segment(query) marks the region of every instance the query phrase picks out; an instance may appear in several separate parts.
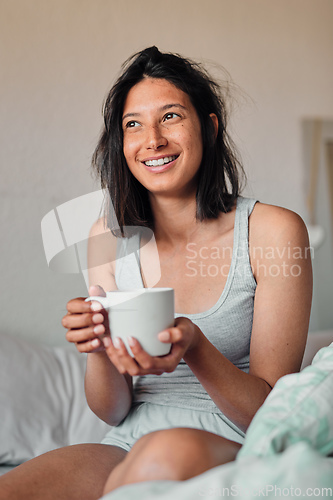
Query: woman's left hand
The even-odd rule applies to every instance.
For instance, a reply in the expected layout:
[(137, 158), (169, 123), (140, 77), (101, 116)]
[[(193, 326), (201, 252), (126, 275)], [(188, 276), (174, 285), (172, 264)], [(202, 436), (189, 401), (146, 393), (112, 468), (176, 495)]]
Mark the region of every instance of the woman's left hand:
[(190, 320), (184, 317), (176, 318), (174, 327), (170, 328), (159, 333), (158, 338), (162, 343), (172, 343), (170, 353), (164, 356), (153, 357), (143, 350), (138, 340), (133, 337), (128, 338), (128, 342), (132, 351), (134, 358), (130, 355), (121, 339), (118, 339), (117, 346), (110, 339), (106, 348), (106, 352), (109, 358), (121, 374), (128, 374), (132, 376), (137, 376), (149, 374), (153, 374), (160, 375), (165, 372), (173, 372), (186, 353), (198, 345), (202, 333), (198, 327)]

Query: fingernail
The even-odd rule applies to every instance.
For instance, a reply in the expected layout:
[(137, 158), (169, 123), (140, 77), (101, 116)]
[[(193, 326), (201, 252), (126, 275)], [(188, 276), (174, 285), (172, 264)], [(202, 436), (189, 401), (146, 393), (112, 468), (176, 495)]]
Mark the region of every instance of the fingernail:
[(92, 319), (93, 323), (102, 323), (104, 320), (104, 318), (102, 314), (98, 313), (99, 314), (94, 314), (92, 317)]
[(103, 343), (105, 348), (108, 348), (111, 344), (111, 339), (110, 337), (107, 337), (103, 338)]
[(113, 344), (116, 349), (119, 349), (121, 347), (120, 340), (117, 336), (113, 341)]
[(92, 301), (94, 302), (91, 302), (91, 310), (95, 312), (100, 311), (104, 308), (103, 307), (101, 303), (96, 301)]
[(98, 339), (95, 339), (91, 341), (92, 348), (93, 347), (98, 347), (100, 342)]
[(103, 324), (98, 324), (100, 325), (95, 326), (93, 330), (94, 333), (98, 335), (98, 334), (102, 334), (105, 333), (105, 328)]
[(163, 331), (158, 334), (158, 339), (161, 341), (169, 341), (170, 339), (170, 333), (167, 331)]
[(127, 339), (128, 344), (130, 347), (134, 347), (136, 343), (135, 344), (135, 339), (131, 336), (130, 335)]

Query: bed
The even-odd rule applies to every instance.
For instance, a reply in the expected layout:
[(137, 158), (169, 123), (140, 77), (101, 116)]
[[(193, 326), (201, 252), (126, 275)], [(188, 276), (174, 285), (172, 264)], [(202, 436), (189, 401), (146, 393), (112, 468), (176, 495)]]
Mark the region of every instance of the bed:
[[(252, 499), (258, 496), (292, 498), (296, 496), (309, 496), (326, 497), (333, 496), (333, 331), (310, 333), (301, 372), (281, 378), (253, 420), (248, 430), (245, 442), (235, 462), (215, 468), (186, 482), (157, 481), (125, 486), (103, 497), (103, 500), (127, 500), (134, 497), (138, 500), (169, 499), (220, 498), (224, 496)], [(65, 445), (86, 442), (99, 442), (109, 427), (99, 419), (90, 411), (85, 401), (83, 383), (85, 357), (70, 348), (53, 348), (34, 344), (21, 339), (0, 335), (0, 464), (0, 472), (4, 473), (10, 468), (41, 453)]]
[(99, 442), (110, 427), (94, 415), (87, 405), (84, 393), (85, 356), (78, 354), (73, 346), (63, 347), (50, 347), (38, 344), (19, 338), (0, 334), (0, 474), (21, 463), (43, 453), (59, 447), (86, 442)]

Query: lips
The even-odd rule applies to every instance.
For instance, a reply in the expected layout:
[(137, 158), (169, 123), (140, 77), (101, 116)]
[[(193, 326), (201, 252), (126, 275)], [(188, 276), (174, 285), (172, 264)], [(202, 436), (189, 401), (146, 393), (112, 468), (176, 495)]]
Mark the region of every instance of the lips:
[(171, 162), (175, 160), (178, 156), (179, 155), (175, 155), (171, 156), (167, 156), (160, 158), (147, 160), (143, 162), (147, 167), (156, 167), (166, 165)]

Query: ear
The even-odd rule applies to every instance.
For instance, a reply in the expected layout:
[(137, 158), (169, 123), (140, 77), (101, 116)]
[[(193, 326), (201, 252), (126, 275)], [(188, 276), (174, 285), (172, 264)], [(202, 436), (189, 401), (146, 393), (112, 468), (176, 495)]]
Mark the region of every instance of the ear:
[(212, 113), (209, 115), (213, 122), (214, 127), (215, 131), (215, 139), (216, 139), (218, 132), (218, 120), (217, 116), (213, 113)]

